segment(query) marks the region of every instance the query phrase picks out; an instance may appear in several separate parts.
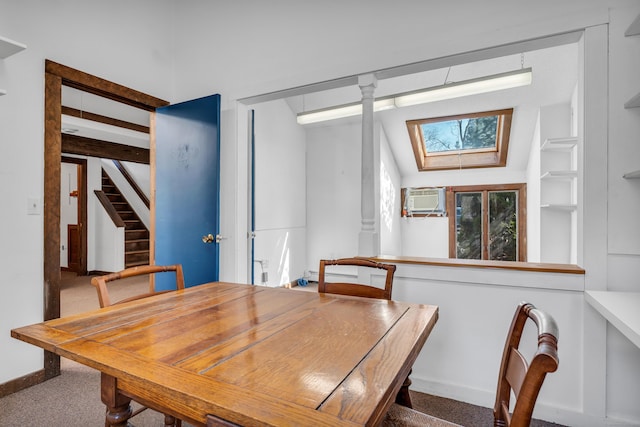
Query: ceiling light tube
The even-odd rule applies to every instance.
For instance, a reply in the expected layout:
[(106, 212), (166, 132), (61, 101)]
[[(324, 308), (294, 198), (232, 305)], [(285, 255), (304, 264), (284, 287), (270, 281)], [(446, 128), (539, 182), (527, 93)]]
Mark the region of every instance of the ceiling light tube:
[[(403, 93), (374, 100), (374, 111), (380, 111), (395, 108), (415, 105), (466, 96), (485, 93), (528, 85), (532, 83), (532, 68), (527, 68), (518, 70), (444, 85), (421, 90)], [(298, 124), (307, 124), (353, 116), (362, 114), (362, 106), (359, 102), (300, 113), (296, 116)]]
[[(362, 114), (362, 104), (359, 102), (340, 106), (300, 113), (297, 116), (297, 120), (298, 124), (307, 124), (330, 120), (341, 118), (354, 116)], [(395, 104), (392, 96), (387, 98), (381, 98), (374, 101), (374, 112), (384, 110), (395, 108)]]
[(532, 78), (531, 68), (527, 68), (511, 72), (503, 73), (479, 78), (465, 81), (447, 84), (423, 90), (396, 95), (395, 100), (396, 107), (402, 107), (472, 95), (507, 89), (531, 84)]

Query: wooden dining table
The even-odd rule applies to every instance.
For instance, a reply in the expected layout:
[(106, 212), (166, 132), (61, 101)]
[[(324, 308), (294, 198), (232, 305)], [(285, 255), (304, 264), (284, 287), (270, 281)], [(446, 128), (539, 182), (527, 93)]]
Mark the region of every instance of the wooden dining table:
[(93, 368), (102, 373), (101, 397), (107, 408), (107, 424), (125, 426), (131, 399), (195, 425), (220, 424), (251, 426), (376, 426), (383, 420), (438, 318), (438, 306), (325, 294), (315, 292), (220, 282), (214, 282), (11, 330), (13, 337)]

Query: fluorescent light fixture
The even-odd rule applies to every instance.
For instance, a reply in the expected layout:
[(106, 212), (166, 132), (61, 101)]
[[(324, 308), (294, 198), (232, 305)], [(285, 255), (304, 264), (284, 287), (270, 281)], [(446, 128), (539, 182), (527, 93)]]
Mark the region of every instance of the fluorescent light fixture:
[(402, 107), (472, 95), (508, 89), (531, 84), (532, 78), (531, 68), (527, 68), (511, 72), (493, 75), (470, 80), (448, 84), (423, 90), (401, 94), (395, 96), (395, 103), (397, 107)]
[[(532, 78), (532, 68), (527, 68), (519, 70), (453, 83), (412, 92), (408, 92), (377, 99), (374, 103), (374, 111), (380, 111), (398, 107), (402, 107), (484, 93), (507, 89), (531, 84)], [(362, 104), (359, 102), (301, 113), (297, 115), (297, 124), (307, 124), (353, 116), (362, 114)]]
[[(347, 104), (335, 107), (331, 107), (324, 109), (317, 110), (297, 114), (297, 120), (298, 124), (307, 124), (330, 120), (341, 118), (354, 116), (362, 114), (362, 102), (356, 102), (358, 103)], [(392, 98), (381, 98), (374, 101), (374, 111), (378, 111), (391, 109), (395, 107), (394, 99)]]

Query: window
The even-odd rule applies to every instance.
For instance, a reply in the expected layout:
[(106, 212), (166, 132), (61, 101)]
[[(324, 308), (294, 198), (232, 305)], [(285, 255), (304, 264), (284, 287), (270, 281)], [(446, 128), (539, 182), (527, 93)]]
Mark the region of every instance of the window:
[(526, 261), (526, 184), (509, 184), (506, 185), (451, 187), (447, 193), (447, 210), (449, 218), (449, 258), (488, 260), (519, 261)]
[(475, 113), (444, 117), (414, 120), (406, 122), (419, 172), (420, 171), (506, 166), (506, 162), (513, 109), (500, 110)]

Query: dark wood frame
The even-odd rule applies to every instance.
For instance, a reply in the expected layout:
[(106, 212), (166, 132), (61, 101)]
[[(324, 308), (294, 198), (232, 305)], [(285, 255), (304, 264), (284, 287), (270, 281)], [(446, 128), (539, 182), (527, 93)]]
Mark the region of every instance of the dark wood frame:
[(80, 232), (80, 247), (81, 259), (78, 274), (87, 274), (87, 242), (88, 242), (87, 227), (87, 163), (86, 159), (67, 157), (61, 157), (61, 162), (74, 164), (78, 165), (81, 169), (78, 179), (78, 225)]
[[(418, 171), (444, 170), (491, 167), (502, 167), (506, 166), (511, 125), (513, 112), (513, 108), (507, 109), (481, 112), (407, 121), (406, 123), (417, 165)], [(491, 116), (498, 115), (498, 127), (496, 137), (496, 149), (465, 150), (460, 152), (448, 153), (437, 153), (431, 154), (426, 152), (425, 144), (420, 127), (423, 124), (446, 121)]]
[(488, 250), (484, 235), (488, 227), (488, 216), (486, 215), (485, 208), (488, 203), (488, 193), (495, 191), (518, 191), (518, 262), (526, 262), (527, 258), (527, 249), (526, 222), (527, 220), (526, 183), (518, 183), (516, 184), (483, 185), (447, 187), (446, 196), (447, 214), (449, 218), (449, 257), (456, 260), (456, 235), (455, 194), (459, 192), (478, 192), (482, 193), (483, 213), (483, 243), (482, 256), (484, 261), (488, 260)]
[[(46, 59), (45, 63), (44, 162), (44, 233), (44, 321), (60, 317), (60, 257), (59, 253), (60, 243), (60, 183), (62, 144), (61, 122), (62, 108), (62, 86), (66, 86), (97, 95), (151, 112), (159, 107), (169, 105), (169, 102), (163, 100)], [(45, 350), (44, 367), (44, 374), (35, 381), (48, 379), (60, 374), (60, 357)]]

